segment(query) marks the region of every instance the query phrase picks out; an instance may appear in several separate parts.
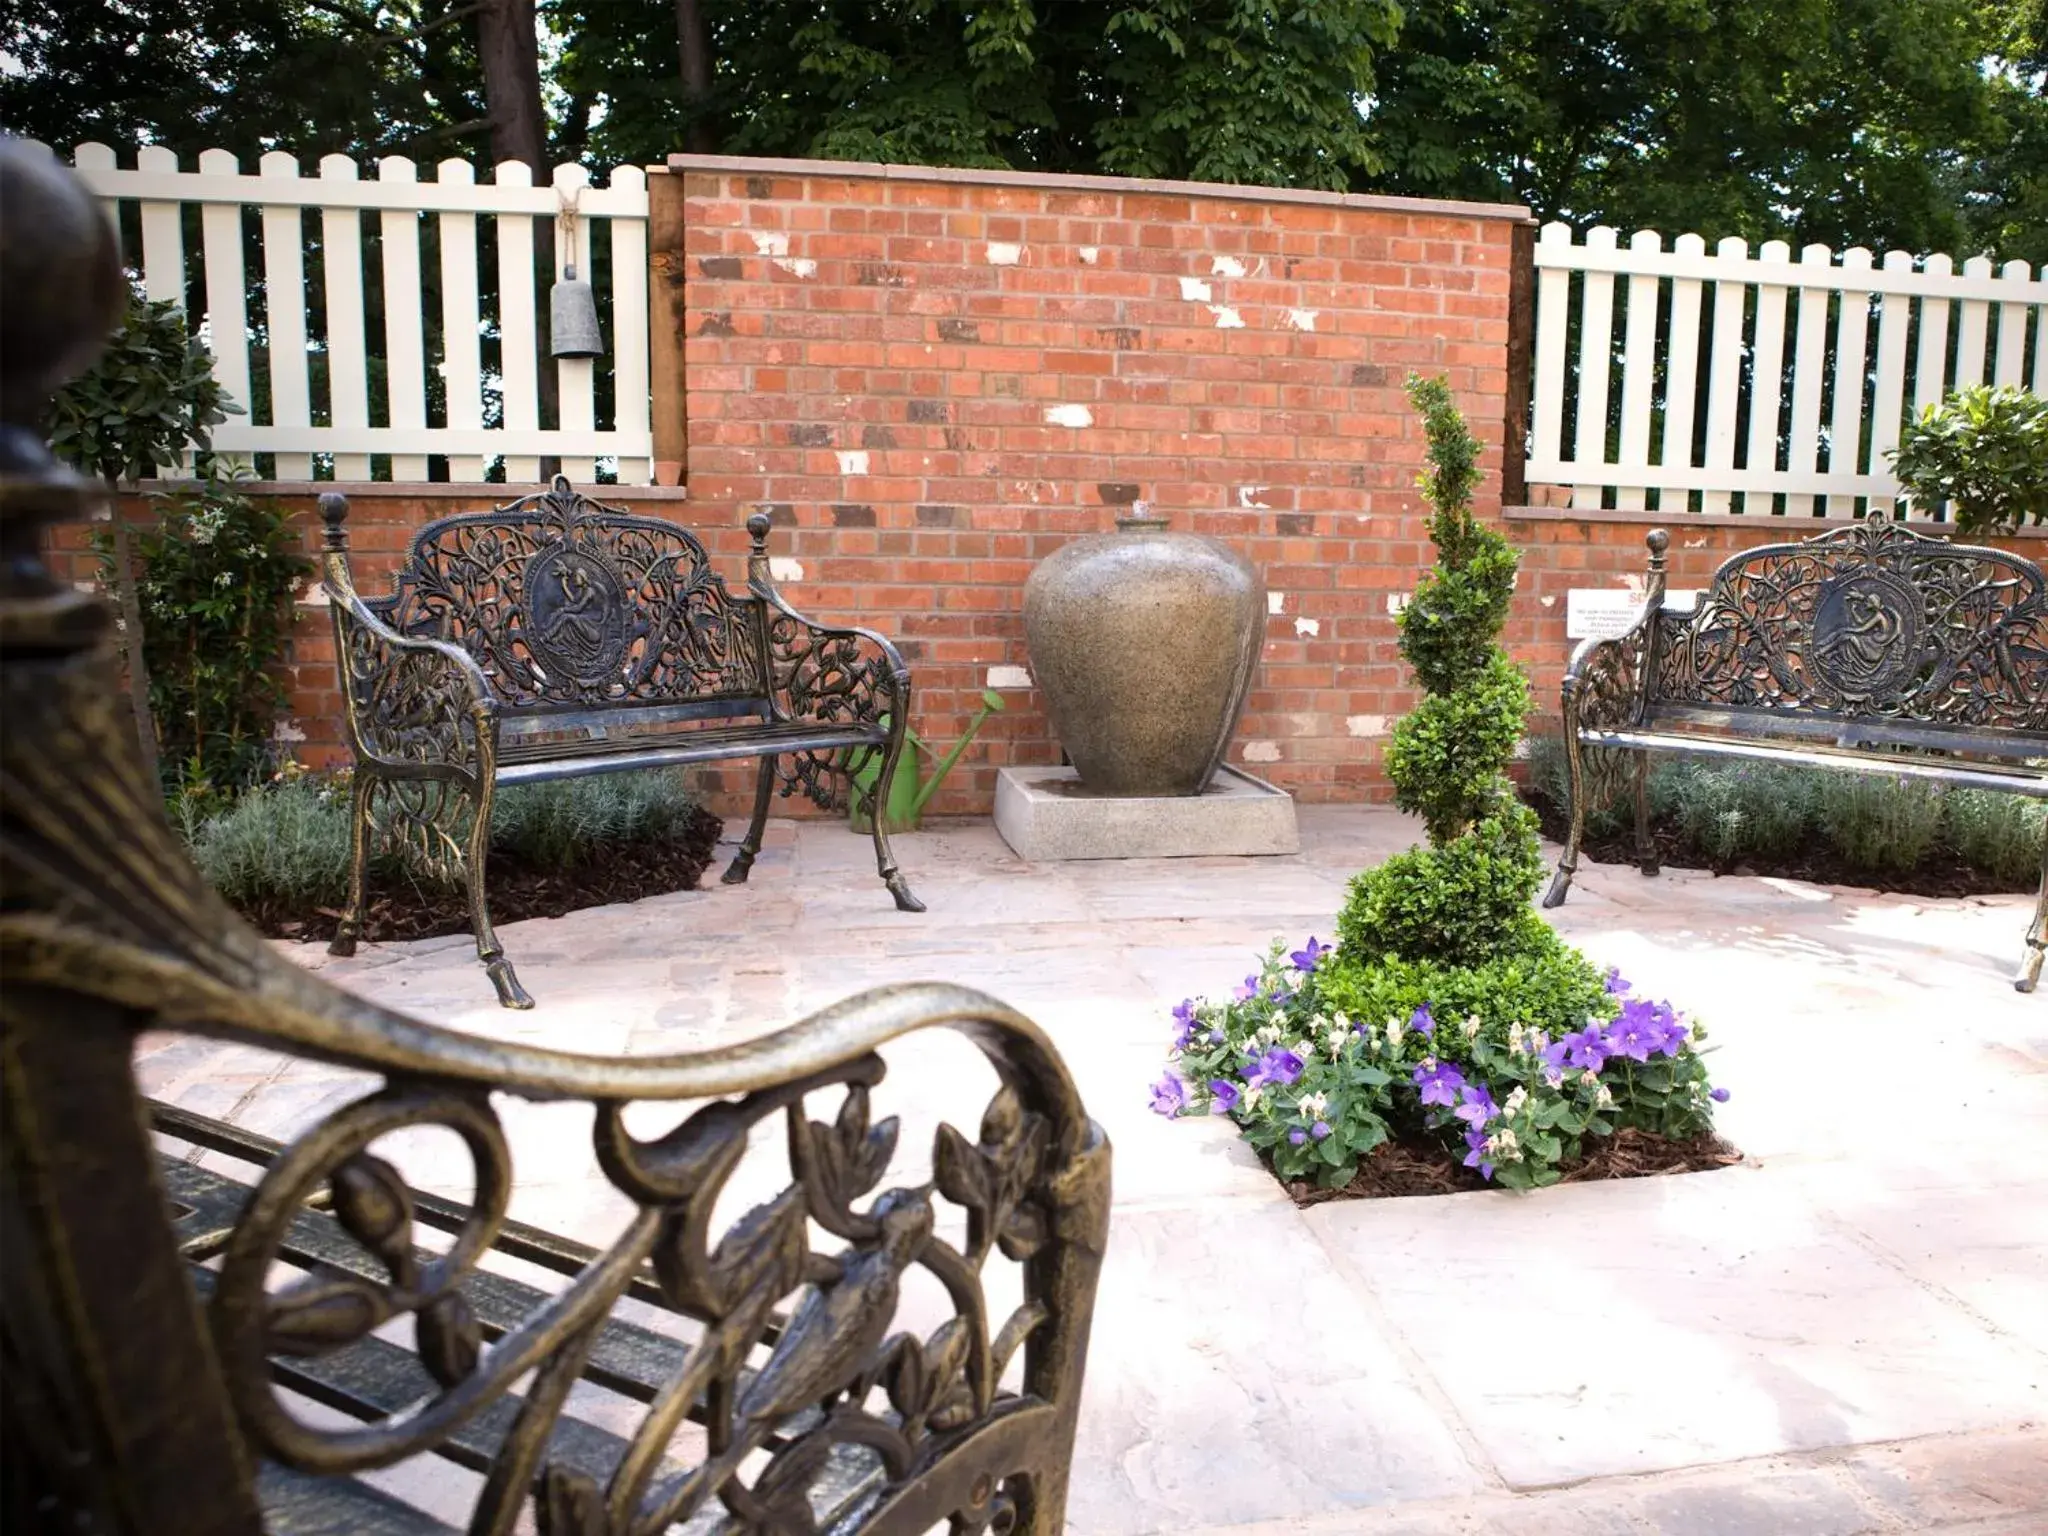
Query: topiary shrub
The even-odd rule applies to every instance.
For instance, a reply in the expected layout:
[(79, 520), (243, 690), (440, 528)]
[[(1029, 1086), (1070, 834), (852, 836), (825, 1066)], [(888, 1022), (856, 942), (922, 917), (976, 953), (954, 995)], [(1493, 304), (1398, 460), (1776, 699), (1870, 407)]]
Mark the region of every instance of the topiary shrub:
[(1395, 727), (1385, 762), (1398, 806), (1423, 818), (1429, 842), (1356, 877), (1339, 924), (1340, 952), (1348, 960), (1367, 963), (1386, 956), (1468, 966), (1528, 944), (1536, 924), (1529, 905), (1543, 872), (1536, 817), (1518, 798), (1505, 770), (1531, 710), (1528, 682), (1496, 642), (1516, 584), (1517, 557), (1498, 532), (1477, 522), (1471, 510), (1479, 447), (1441, 380), (1410, 378), (1408, 396), (1423, 418), (1431, 467), (1420, 483), (1432, 508), (1428, 532), (1439, 554), (1436, 568), (1423, 576), (1400, 621), (1400, 648), (1425, 696)]

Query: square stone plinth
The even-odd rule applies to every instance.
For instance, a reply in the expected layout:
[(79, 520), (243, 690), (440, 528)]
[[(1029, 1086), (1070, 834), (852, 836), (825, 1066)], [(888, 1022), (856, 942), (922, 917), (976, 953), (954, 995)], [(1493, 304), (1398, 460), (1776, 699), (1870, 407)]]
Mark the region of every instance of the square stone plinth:
[(1071, 767), (1031, 766), (1000, 769), (994, 819), (1003, 838), (1020, 857), (1031, 861), (1293, 854), (1300, 850), (1292, 796), (1261, 780), (1224, 766), (1201, 796), (1121, 797), (1089, 793)]

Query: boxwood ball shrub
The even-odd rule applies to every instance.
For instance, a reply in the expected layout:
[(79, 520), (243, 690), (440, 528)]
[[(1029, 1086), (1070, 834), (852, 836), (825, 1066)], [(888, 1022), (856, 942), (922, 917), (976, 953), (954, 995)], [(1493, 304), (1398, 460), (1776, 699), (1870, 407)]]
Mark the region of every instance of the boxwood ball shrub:
[(1528, 683), (1497, 642), (1515, 589), (1517, 558), (1501, 535), (1472, 516), (1479, 448), (1442, 381), (1410, 378), (1407, 392), (1425, 427), (1430, 465), (1422, 480), (1437, 558), (1400, 618), (1400, 649), (1424, 695), (1395, 728), (1386, 757), (1397, 806), (1421, 818), (1428, 841), (1356, 876), (1338, 918), (1336, 947), (1312, 937), (1297, 951), (1278, 941), (1228, 1002), (1187, 999), (1174, 1010), (1173, 1066), (1153, 1087), (1153, 1107), (1166, 1116), (1205, 1112), (1232, 1116), (1282, 1179), (1348, 1185), (1362, 1158), (1389, 1139), (1440, 1150), (1485, 1178), (1515, 1189), (1553, 1184), (1586, 1151), (1586, 1140), (1629, 1128), (1683, 1141), (1711, 1132), (1713, 1105), (1728, 1095), (1710, 1084), (1700, 1046), (1706, 1032), (1665, 1002), (1645, 998), (1559, 939), (1531, 905), (1544, 871), (1536, 819), (1505, 774), (1531, 709)]

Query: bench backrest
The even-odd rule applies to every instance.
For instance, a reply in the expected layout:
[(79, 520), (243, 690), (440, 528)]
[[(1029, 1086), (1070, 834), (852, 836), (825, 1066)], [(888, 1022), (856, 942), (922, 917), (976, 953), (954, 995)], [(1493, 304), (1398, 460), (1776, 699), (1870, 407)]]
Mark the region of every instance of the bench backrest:
[(493, 510), (444, 518), (422, 527), (414, 540), (395, 596), (373, 604), (403, 633), (441, 637), (463, 646), (491, 678), (501, 703), (512, 709), (565, 710), (723, 700), (743, 707), (767, 696), (759, 604), (752, 596), (733, 597), (697, 538), (679, 526), (592, 501), (558, 477), (550, 489)]
[(1647, 693), (1654, 714), (1715, 713), (1757, 729), (1793, 727), (1799, 719), (1832, 722), (1870, 740), (1935, 744), (2014, 755), (2048, 755), (2048, 583), (2039, 567), (2016, 554), (1924, 536), (1899, 523), (1869, 519), (1804, 541), (1758, 547), (1724, 561), (1690, 613), (1667, 607), (1660, 613)]

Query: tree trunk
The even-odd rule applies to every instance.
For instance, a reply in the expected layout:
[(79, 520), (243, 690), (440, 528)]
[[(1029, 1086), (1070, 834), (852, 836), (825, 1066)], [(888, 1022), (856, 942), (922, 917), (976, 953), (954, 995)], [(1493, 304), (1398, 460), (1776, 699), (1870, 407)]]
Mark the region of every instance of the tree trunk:
[(689, 152), (702, 154), (715, 153), (718, 147), (716, 130), (708, 114), (712, 80), (712, 56), (700, 0), (674, 0), (680, 62), (681, 96), (687, 119), (685, 146)]
[[(547, 165), (546, 120), (539, 83), (537, 28), (534, 0), (487, 0), (478, 14), (478, 48), (484, 79), (493, 162), (518, 161), (528, 165), (538, 186), (549, 185), (551, 168)], [(550, 311), (544, 295), (536, 314), (539, 355), (537, 377), (542, 424), (559, 425), (558, 382), (550, 348)], [(547, 220), (535, 231), (541, 250), (552, 250), (553, 220)], [(559, 468), (559, 459), (544, 458), (540, 466), (543, 481)]]
[(142, 761), (152, 784), (160, 782), (160, 767), (154, 720), (150, 702), (150, 684), (145, 654), (142, 619), (133, 566), (132, 544), (127, 522), (116, 503), (113, 512), (113, 560), (112, 583), (122, 626), (127, 676)]

